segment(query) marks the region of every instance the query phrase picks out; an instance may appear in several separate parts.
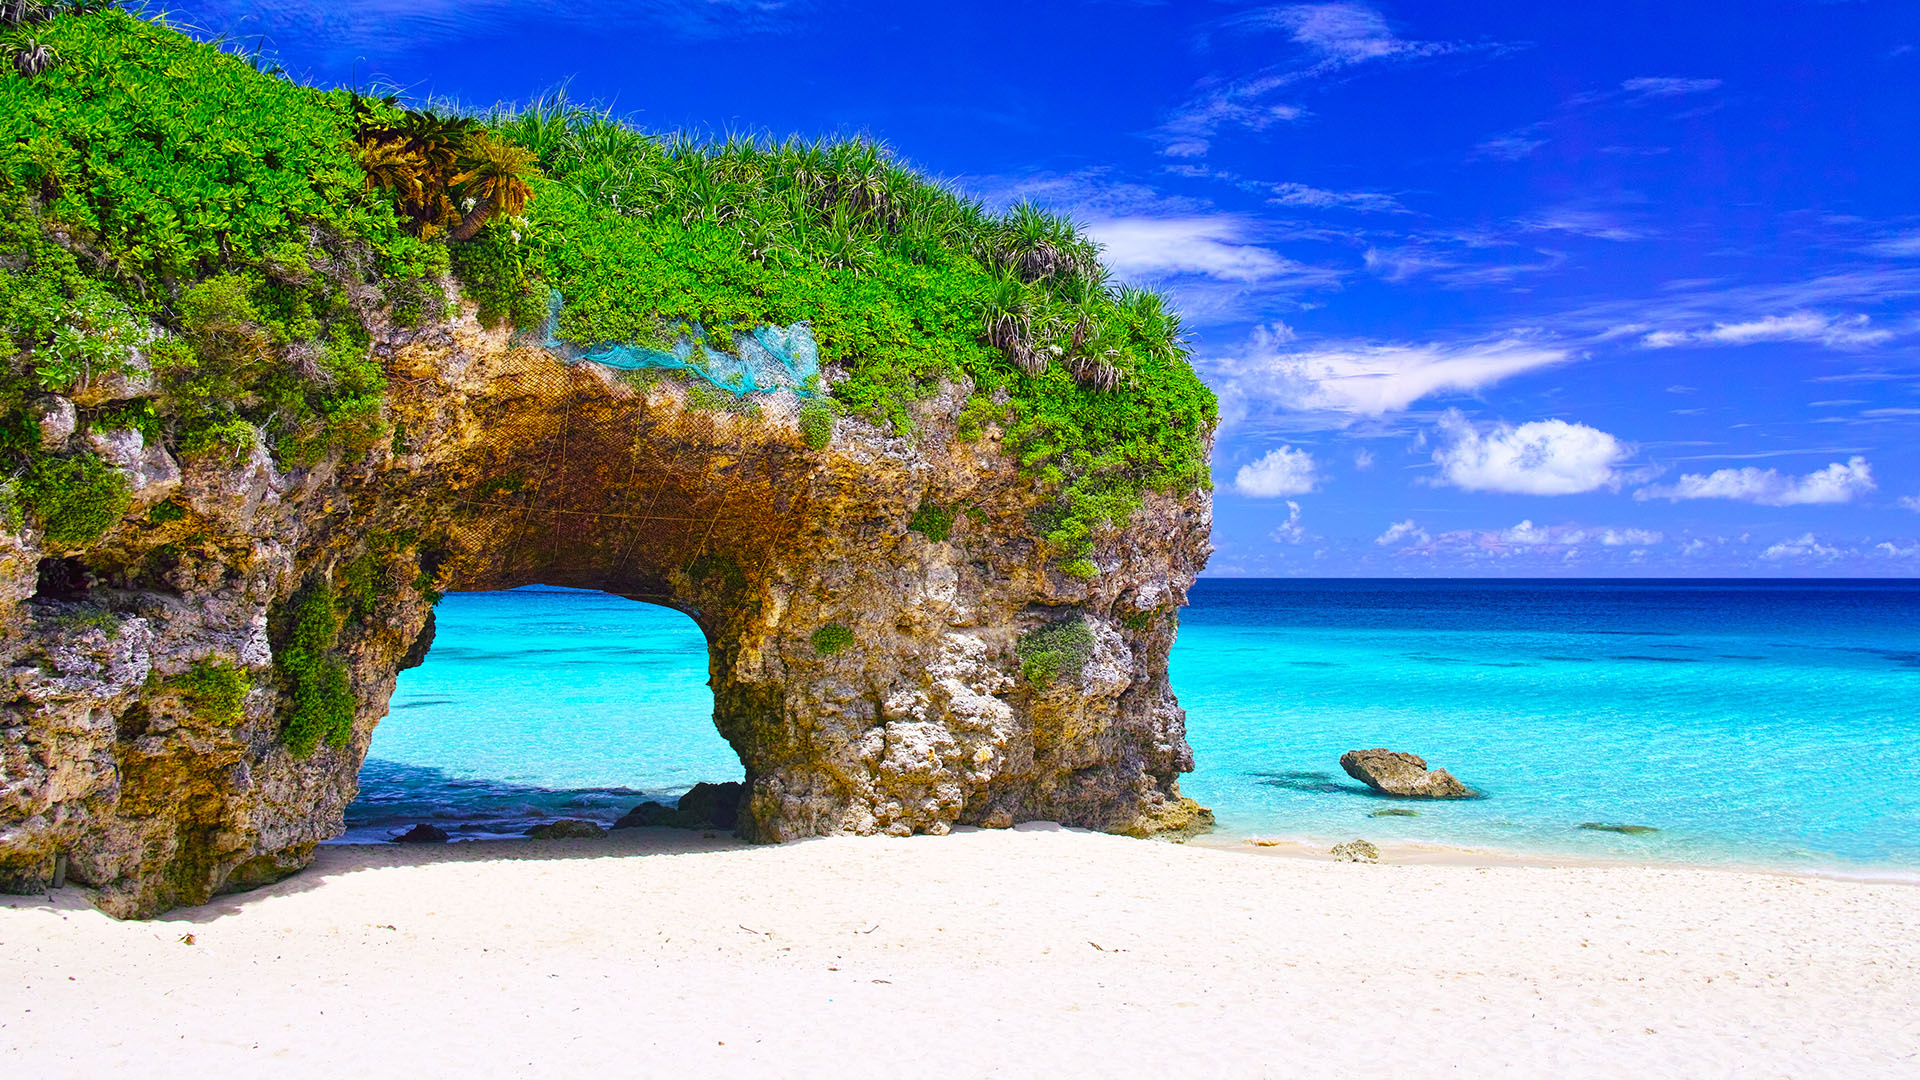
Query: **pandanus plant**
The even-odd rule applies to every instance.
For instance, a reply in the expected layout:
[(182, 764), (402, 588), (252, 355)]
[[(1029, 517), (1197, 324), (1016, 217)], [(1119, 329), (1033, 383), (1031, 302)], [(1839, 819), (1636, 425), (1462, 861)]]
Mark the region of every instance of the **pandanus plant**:
[(59, 56), (52, 47), (36, 38), (29, 37), (19, 44), (9, 45), (7, 50), (11, 64), (17, 72), (24, 76), (34, 77), (50, 69), (59, 62)]

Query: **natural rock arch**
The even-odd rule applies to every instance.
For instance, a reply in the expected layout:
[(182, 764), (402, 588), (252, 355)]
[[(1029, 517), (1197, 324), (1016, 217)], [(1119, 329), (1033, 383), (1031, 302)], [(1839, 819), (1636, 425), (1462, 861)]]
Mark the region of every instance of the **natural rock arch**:
[(0, 733), (0, 883), (33, 887), (63, 865), (114, 914), (146, 914), (271, 880), (306, 864), (316, 843), (335, 834), (398, 670), (426, 654), (434, 593), (544, 583), (598, 589), (687, 611), (709, 638), (716, 725), (742, 758), (749, 784), (740, 833), (761, 842), (840, 832), (901, 834), (1044, 819), (1133, 834), (1191, 830), (1209, 819), (1176, 786), (1193, 762), (1166, 670), (1179, 606), (1206, 556), (1211, 505), (1205, 492), (1148, 496), (1126, 526), (1096, 539), (1093, 578), (1065, 574), (1030, 522), (1048, 498), (987, 433), (969, 442), (956, 434), (964, 388), (949, 387), (920, 403), (911, 437), (843, 416), (823, 449), (801, 438), (796, 394), (785, 391), (727, 404), (675, 378), (635, 377), (516, 344), (466, 316), (376, 342), (388, 370), (391, 443), (363, 459), (283, 474), (264, 450), (175, 462), (162, 447), (119, 447), (142, 507), (183, 508), (123, 522), (76, 567), (31, 532), (0, 537), (0, 586), (14, 619), (7, 644), (15, 697)]

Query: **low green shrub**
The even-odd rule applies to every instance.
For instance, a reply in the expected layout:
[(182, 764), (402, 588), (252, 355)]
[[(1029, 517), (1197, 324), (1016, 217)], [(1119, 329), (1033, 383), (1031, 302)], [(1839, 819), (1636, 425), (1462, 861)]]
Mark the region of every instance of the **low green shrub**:
[(958, 512), (958, 507), (944, 508), (930, 501), (922, 501), (908, 525), (909, 530), (920, 532), (928, 541), (936, 543), (945, 541), (950, 534)]
[(21, 498), (40, 524), (47, 541), (58, 548), (82, 547), (99, 539), (126, 514), (131, 504), (131, 488), (124, 475), (89, 452), (66, 457), (40, 457), (33, 460), (21, 482)]
[(195, 714), (229, 727), (237, 726), (244, 718), (244, 702), (253, 685), (251, 676), (244, 668), (230, 662), (218, 660), (205, 660), (194, 663), (186, 672), (167, 680), (168, 687), (178, 691), (189, 709)]
[(331, 746), (342, 746), (351, 733), (357, 707), (345, 662), (334, 652), (341, 627), (334, 590), (324, 578), (316, 578), (293, 595), (281, 613), (281, 645), (275, 656), (276, 667), (284, 683), (288, 701), (283, 715), (281, 738), (295, 756), (304, 757), (313, 753), (323, 740)]
[(1016, 654), (1021, 662), (1023, 676), (1035, 687), (1044, 690), (1057, 680), (1077, 678), (1091, 657), (1094, 644), (1093, 634), (1083, 619), (1076, 617), (1030, 631), (1020, 637), (1016, 645)]
[(831, 402), (821, 399), (810, 399), (803, 403), (799, 411), (798, 424), (803, 440), (808, 447), (815, 450), (825, 449), (831, 442), (834, 423), (834, 410)]

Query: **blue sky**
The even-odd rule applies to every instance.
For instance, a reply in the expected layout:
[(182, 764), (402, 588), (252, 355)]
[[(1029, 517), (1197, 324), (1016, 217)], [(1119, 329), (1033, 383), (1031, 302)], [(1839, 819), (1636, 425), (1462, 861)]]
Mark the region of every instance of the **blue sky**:
[(1222, 398), (1224, 420), (1216, 456), (1216, 575), (1914, 575), (1920, 567), (1920, 144), (1920, 4), (1890, 0), (1687, 3), (1042, 3), (925, 4), (734, 0), (652, 3), (406, 0), (187, 2), (174, 18), (264, 42), (295, 75), (327, 84), (387, 76), (410, 91), (478, 103), (525, 98), (567, 79), (576, 98), (606, 100), (647, 128), (873, 134), (924, 170), (998, 203), (1027, 197), (1071, 214), (1102, 240), (1120, 276), (1171, 291), (1193, 329), (1195, 363)]

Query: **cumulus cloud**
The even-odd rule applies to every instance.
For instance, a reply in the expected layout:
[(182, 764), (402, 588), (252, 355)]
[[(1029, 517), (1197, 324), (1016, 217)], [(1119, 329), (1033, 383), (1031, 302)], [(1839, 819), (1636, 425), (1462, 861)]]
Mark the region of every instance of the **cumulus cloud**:
[(1305, 539), (1306, 535), (1301, 521), (1302, 513), (1299, 503), (1289, 500), (1286, 504), (1289, 510), (1289, 518), (1270, 534), (1270, 538), (1276, 542), (1298, 545)]
[(1739, 322), (1719, 323), (1704, 329), (1659, 330), (1644, 335), (1641, 343), (1648, 348), (1663, 348), (1688, 345), (1713, 345), (1736, 346), (1773, 342), (1800, 342), (1817, 343), (1830, 348), (1851, 349), (1880, 344), (1896, 336), (1892, 331), (1873, 328), (1867, 315), (1835, 316), (1812, 312), (1797, 312), (1788, 315), (1763, 317)]
[(1810, 532), (1797, 539), (1785, 540), (1770, 546), (1762, 553), (1762, 557), (1771, 561), (1816, 559), (1829, 560), (1836, 558), (1841, 554), (1839, 549), (1820, 543), (1814, 535)]
[(1357, 470), (1363, 471), (1370, 470), (1375, 463), (1375, 455), (1364, 447), (1355, 451), (1354, 456), (1354, 465)]
[(1616, 529), (1608, 528), (1600, 534), (1600, 541), (1603, 545), (1612, 547), (1623, 546), (1644, 547), (1660, 543), (1665, 535), (1660, 532), (1634, 528)]
[(1259, 498), (1275, 498), (1310, 493), (1317, 485), (1316, 464), (1310, 452), (1283, 445), (1269, 452), (1261, 458), (1240, 468), (1235, 476), (1234, 487), (1240, 493)]
[(1499, 423), (1482, 429), (1456, 410), (1449, 410), (1439, 421), (1442, 443), (1432, 455), (1441, 472), (1440, 482), (1467, 490), (1542, 495), (1565, 495), (1618, 487), (1622, 480), (1617, 468), (1632, 449), (1610, 434), (1582, 424), (1551, 420), (1514, 425)]
[(1329, 284), (1338, 279), (1337, 272), (1299, 264), (1249, 240), (1250, 224), (1229, 214), (1175, 217), (1124, 217), (1091, 222), (1085, 231), (1104, 247), (1104, 260), (1120, 277), (1140, 279), (1179, 275), (1191, 275), (1244, 284)]
[(1382, 344), (1359, 342), (1336, 342), (1295, 349), (1290, 331), (1277, 327), (1257, 329), (1243, 354), (1209, 363), (1217, 382), (1244, 399), (1269, 400), (1287, 409), (1374, 417), (1405, 410), (1416, 401), (1445, 392), (1472, 392), (1516, 375), (1567, 362), (1574, 357), (1568, 349), (1517, 339), (1461, 344)]
[(1643, 487), (1634, 493), (1636, 500), (1665, 499), (1671, 501), (1699, 499), (1724, 499), (1770, 506), (1783, 506), (1845, 503), (1876, 488), (1867, 459), (1856, 454), (1845, 463), (1835, 462), (1822, 469), (1797, 477), (1771, 469), (1751, 467), (1717, 470), (1709, 474), (1685, 474), (1672, 484)]
[(1417, 544), (1427, 544), (1430, 539), (1429, 534), (1411, 519), (1407, 519), (1389, 526), (1374, 542), (1381, 546), (1392, 546), (1405, 542)]
[(1892, 542), (1883, 542), (1876, 545), (1875, 549), (1890, 558), (1905, 559), (1920, 556), (1920, 542), (1916, 542), (1904, 547), (1898, 545)]
[[(1528, 547), (1545, 545), (1553, 542), (1554, 538), (1550, 529), (1537, 526), (1529, 519), (1521, 522), (1517, 525), (1501, 532), (1500, 539), (1505, 543)], [(1572, 542), (1576, 543), (1585, 538), (1584, 532), (1580, 532)]]

